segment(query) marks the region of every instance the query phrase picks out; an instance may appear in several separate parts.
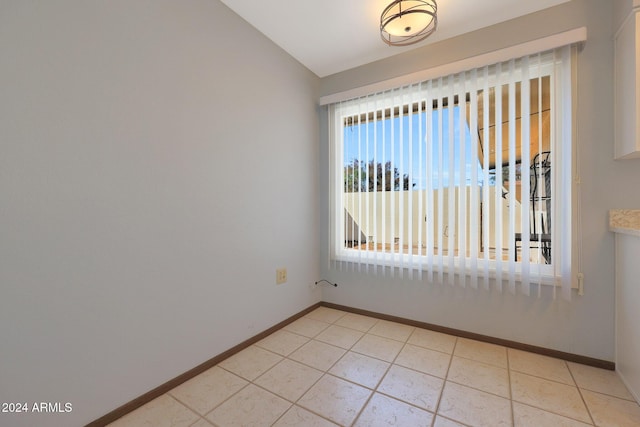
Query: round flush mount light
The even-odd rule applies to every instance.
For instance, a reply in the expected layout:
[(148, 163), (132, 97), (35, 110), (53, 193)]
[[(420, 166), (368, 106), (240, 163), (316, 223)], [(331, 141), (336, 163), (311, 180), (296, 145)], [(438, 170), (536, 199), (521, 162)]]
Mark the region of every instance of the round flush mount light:
[(437, 24), (437, 5), (435, 0), (395, 0), (387, 6), (381, 14), (380, 23), (380, 31), (382, 40), (390, 46), (404, 46), (413, 44), (422, 41), (436, 30)]

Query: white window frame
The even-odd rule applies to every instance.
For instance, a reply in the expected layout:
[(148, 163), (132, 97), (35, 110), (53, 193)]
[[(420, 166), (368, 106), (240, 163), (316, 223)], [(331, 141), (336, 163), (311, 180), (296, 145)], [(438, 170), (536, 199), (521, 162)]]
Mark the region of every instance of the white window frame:
[[(571, 58), (564, 58), (565, 64), (559, 76), (556, 70), (556, 78), (566, 90), (560, 91), (552, 102), (562, 102), (564, 106), (564, 119), (555, 122), (555, 134), (552, 139), (563, 142), (553, 147), (555, 167), (552, 196), (555, 204), (565, 201), (565, 205), (562, 209), (554, 208), (552, 247), (554, 263), (550, 265), (531, 263), (528, 268), (539, 284), (562, 285), (563, 290), (577, 284), (572, 275), (572, 244), (562, 244), (562, 240), (567, 239), (572, 240), (571, 220), (573, 209), (573, 199), (572, 182), (573, 118), (571, 92), (573, 85), (571, 77)], [(331, 203), (331, 213), (329, 258), (334, 264), (353, 263), (361, 271), (364, 264), (369, 271), (372, 266), (388, 267), (392, 273), (397, 270), (401, 276), (406, 268), (417, 269), (421, 278), (426, 265), (433, 265), (433, 256), (424, 255), (420, 257), (388, 252), (354, 250), (344, 247), (344, 209), (341, 204), (343, 188), (343, 152), (340, 139), (342, 138), (341, 124), (346, 116), (363, 113), (363, 106), (356, 102), (334, 103), (329, 108), (329, 116), (331, 147), (330, 199)], [(456, 258), (451, 262), (440, 266), (440, 273), (447, 274), (452, 267), (455, 274), (463, 276), (476, 274), (496, 279), (496, 260), (491, 260), (487, 264), (483, 258), (469, 264), (469, 258), (461, 259)], [(545, 41), (530, 42), (523, 50), (532, 49), (548, 43), (551, 38), (553, 43), (583, 41), (586, 37), (586, 30), (582, 28), (549, 38)], [(326, 103), (339, 98), (344, 98), (354, 93), (381, 87), (382, 83), (322, 98), (320, 103)], [(508, 268), (509, 280), (522, 282), (523, 278), (520, 263)], [(506, 55), (507, 52), (502, 51), (464, 61), (468, 63), (477, 63), (482, 59), (494, 58)], [(404, 80), (417, 77), (432, 76), (434, 69), (399, 78)], [(556, 67), (555, 63), (546, 64), (546, 69), (537, 68), (541, 75), (555, 74), (548, 69)], [(416, 100), (431, 102), (430, 97), (419, 94)], [(457, 63), (447, 67), (439, 67), (440, 71), (461, 66)], [(536, 77), (535, 70), (531, 70), (530, 79)], [(469, 86), (465, 90), (483, 89)], [(375, 110), (388, 106), (375, 105)], [(388, 80), (385, 85), (391, 84)], [(561, 230), (559, 225), (566, 229)]]

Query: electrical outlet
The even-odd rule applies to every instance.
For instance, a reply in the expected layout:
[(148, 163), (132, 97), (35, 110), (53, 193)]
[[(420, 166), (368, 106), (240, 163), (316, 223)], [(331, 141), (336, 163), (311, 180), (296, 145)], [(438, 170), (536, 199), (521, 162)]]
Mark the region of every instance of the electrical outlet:
[(282, 284), (286, 282), (287, 280), (287, 272), (286, 268), (281, 268), (276, 270), (276, 284)]

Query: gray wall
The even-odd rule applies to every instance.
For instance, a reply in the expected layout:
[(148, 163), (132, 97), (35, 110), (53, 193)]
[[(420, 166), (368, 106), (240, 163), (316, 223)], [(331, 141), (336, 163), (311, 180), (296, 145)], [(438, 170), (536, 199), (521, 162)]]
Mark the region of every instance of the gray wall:
[(624, 21), (628, 16), (633, 7), (633, 3), (638, 3), (638, 0), (613, 0), (614, 5), (613, 20), (613, 29), (614, 33), (618, 30)]
[[(585, 282), (585, 296), (579, 296), (574, 292), (572, 301), (553, 300), (547, 288), (541, 298), (472, 290), (390, 278), (329, 269), (327, 257), (328, 215), (322, 216), (321, 248), (323, 248), (321, 266), (323, 276), (339, 283), (340, 287), (323, 290), (323, 300), (515, 341), (612, 361), (614, 357), (614, 239), (607, 226), (607, 211), (612, 208), (638, 208), (640, 204), (640, 169), (638, 161), (614, 162), (613, 153), (613, 2), (597, 0), (575, 0), (559, 6), (428, 46), (322, 79), (320, 93), (326, 95), (454, 61), (582, 26), (587, 26), (588, 39), (578, 57), (578, 88), (577, 135), (580, 146), (578, 157), (581, 165), (582, 188), (581, 192), (583, 235), (582, 245)], [(327, 189), (328, 142), (325, 110), (321, 116), (321, 204), (328, 212)]]
[[(319, 79), (216, 0), (92, 1), (40, 1), (2, 0), (0, 10), (0, 402), (71, 402), (71, 414), (0, 416), (0, 426), (73, 426), (87, 423), (320, 300), (321, 294), (308, 287), (318, 276), (318, 123), (316, 102)], [(275, 269), (288, 267), (289, 282), (275, 286)]]

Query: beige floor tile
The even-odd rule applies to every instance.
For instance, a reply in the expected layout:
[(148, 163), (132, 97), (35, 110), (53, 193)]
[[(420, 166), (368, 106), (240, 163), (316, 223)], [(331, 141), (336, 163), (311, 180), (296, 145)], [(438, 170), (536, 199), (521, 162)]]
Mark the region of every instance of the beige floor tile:
[(416, 427), (431, 427), (433, 414), (392, 398), (376, 393), (370, 400), (360, 416), (354, 426), (359, 427), (383, 427), (394, 426), (403, 427), (407, 426)]
[(513, 349), (508, 349), (509, 367), (512, 370), (571, 385), (575, 385), (565, 361), (545, 356)]
[(258, 377), (283, 359), (281, 356), (256, 346), (251, 346), (221, 362), (219, 366), (236, 374), (246, 379), (251, 381)]
[(336, 424), (314, 414), (298, 406), (294, 406), (287, 411), (287, 413), (276, 422), (273, 427), (336, 427)]
[(607, 370), (589, 366), (569, 362), (568, 364), (571, 371), (579, 388), (606, 394), (628, 400), (635, 401), (633, 397), (628, 390), (618, 375), (615, 371)]
[(315, 320), (322, 321), (328, 323), (333, 323), (337, 321), (347, 313), (343, 311), (338, 310), (327, 307), (319, 307), (313, 311), (304, 316), (304, 317)]
[(635, 402), (585, 390), (583, 390), (582, 394), (597, 426), (602, 427), (636, 427), (640, 426), (640, 406)]
[(303, 336), (284, 330), (279, 330), (255, 344), (260, 347), (283, 356), (287, 356), (310, 340), (308, 337)]
[(283, 329), (291, 332), (311, 338), (316, 336), (330, 325), (329, 323), (308, 318), (302, 317), (284, 327)]
[(235, 393), (240, 390), (248, 384), (246, 380), (215, 365), (214, 367), (191, 379), (173, 389), (169, 393), (178, 400), (200, 414), (204, 415)]
[(346, 352), (344, 349), (324, 343), (318, 341), (312, 340), (294, 352), (288, 357), (291, 359), (320, 370), (324, 372), (331, 368)]
[(372, 389), (376, 387), (386, 372), (390, 365), (389, 363), (354, 352), (348, 352), (330, 369), (329, 373), (339, 377), (356, 383)]
[(341, 425), (351, 425), (371, 395), (372, 391), (363, 387), (329, 375), (325, 375), (298, 401), (298, 405), (303, 407), (332, 421)]
[(407, 343), (401, 351), (394, 362), (396, 364), (425, 373), (442, 378), (446, 377), (452, 355), (432, 350), (408, 344)]
[(270, 426), (290, 408), (291, 404), (283, 399), (254, 385), (250, 385), (245, 388), (208, 414), (207, 419), (219, 427), (244, 426)]
[(444, 381), (442, 379), (399, 366), (393, 365), (389, 370), (377, 390), (382, 393), (432, 412), (435, 410)]
[(357, 330), (361, 332), (368, 332), (374, 325), (379, 320), (374, 318), (366, 316), (356, 314), (352, 313), (348, 313), (338, 320), (335, 324), (341, 326), (346, 327)]
[(453, 352), (457, 338), (453, 336), (437, 332), (424, 329), (416, 328), (408, 339), (408, 343), (411, 344), (451, 354)]
[(380, 320), (367, 332), (371, 334), (388, 338), (393, 339), (399, 341), (406, 342), (413, 331), (415, 327), (410, 326), (398, 323), (388, 321)]
[(254, 383), (290, 401), (295, 402), (323, 375), (323, 372), (291, 360), (285, 359), (254, 381)]
[(403, 347), (403, 343), (395, 340), (369, 334), (365, 334), (352, 348), (353, 351), (389, 362), (393, 361)]
[(436, 416), (436, 419), (433, 427), (467, 427), (464, 425), (440, 416)]
[(143, 426), (156, 427), (187, 427), (198, 420), (199, 416), (195, 413), (169, 395), (165, 394), (148, 403), (110, 424), (111, 427), (138, 427)]
[(517, 372), (511, 372), (512, 400), (519, 402), (587, 423), (591, 422), (591, 420), (580, 395), (576, 387), (563, 384)]
[(364, 333), (344, 327), (335, 325), (331, 325), (317, 336), (314, 339), (346, 349), (350, 349), (364, 334)]
[(579, 421), (568, 418), (525, 405), (514, 401), (513, 406), (515, 427), (588, 427), (593, 425), (591, 424), (586, 424)]
[(447, 382), (444, 389), (438, 410), (438, 414), (465, 424), (481, 427), (507, 427), (512, 426), (511, 404), (509, 400), (495, 395), (463, 386), (455, 383)]
[(506, 369), (469, 359), (462, 358), (454, 356), (448, 373), (447, 380), (458, 384), (463, 385), (500, 396), (506, 398), (510, 398), (509, 375)]
[(505, 347), (463, 338), (458, 338), (454, 352), (454, 355), (490, 364), (503, 368), (507, 368), (507, 353)]
[(514, 423), (514, 427), (640, 427), (640, 408), (615, 372), (562, 361), (548, 357), (368, 317), (321, 307), (122, 418), (110, 425), (118, 427), (143, 426), (223, 427), (228, 426), (307, 426), (312, 427), (363, 426), (502, 427)]

